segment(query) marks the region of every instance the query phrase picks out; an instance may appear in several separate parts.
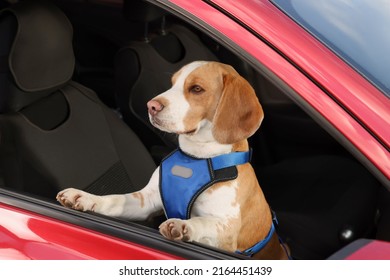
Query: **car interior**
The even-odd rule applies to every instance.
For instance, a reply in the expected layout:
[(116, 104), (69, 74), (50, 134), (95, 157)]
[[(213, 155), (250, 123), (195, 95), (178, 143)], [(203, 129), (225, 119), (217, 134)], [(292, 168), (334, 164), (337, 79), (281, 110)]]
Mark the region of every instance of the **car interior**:
[[(230, 64), (254, 86), (265, 113), (265, 118), (258, 132), (249, 139), (253, 152), (252, 163), (269, 204), (276, 213), (279, 222), (278, 233), (289, 246), (294, 259), (325, 259), (342, 247), (358, 238), (390, 240), (390, 228), (387, 222), (390, 215), (389, 193), (374, 176), (306, 112), (287, 97), (281, 88), (254, 68), (248, 61), (226, 45), (180, 18), (149, 3), (139, 0), (109, 1), (90, 0), (48, 1), (0, 1), (0, 7), (5, 9), (0, 14), (0, 126), (1, 132), (0, 155), (0, 187), (56, 203), (55, 198), (58, 191), (71, 186), (99, 195), (132, 192), (142, 188), (160, 161), (177, 146), (177, 136), (157, 131), (148, 121), (146, 102), (169, 88), (171, 75), (182, 66), (194, 60), (212, 60)], [(145, 224), (155, 230), (163, 216)]]

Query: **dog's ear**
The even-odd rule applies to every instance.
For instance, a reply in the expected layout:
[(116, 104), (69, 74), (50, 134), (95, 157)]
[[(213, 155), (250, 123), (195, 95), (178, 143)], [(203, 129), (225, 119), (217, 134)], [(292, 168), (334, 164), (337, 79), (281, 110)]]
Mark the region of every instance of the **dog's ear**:
[(233, 70), (234, 71), (227, 71), (223, 76), (223, 91), (218, 104), (213, 120), (213, 136), (219, 143), (226, 144), (231, 144), (236, 143), (249, 137), (254, 134), (259, 127), (263, 119), (264, 115), (262, 108), (253, 88), (246, 80)]

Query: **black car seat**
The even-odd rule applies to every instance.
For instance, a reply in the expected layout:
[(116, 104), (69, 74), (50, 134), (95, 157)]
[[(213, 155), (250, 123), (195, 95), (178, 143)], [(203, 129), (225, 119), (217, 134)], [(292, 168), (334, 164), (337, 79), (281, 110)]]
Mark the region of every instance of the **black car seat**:
[(10, 3), (4, 0), (0, 0), (0, 10), (4, 8), (9, 6)]
[[(217, 58), (210, 50), (206, 48), (197, 35), (188, 29), (180, 25), (165, 26), (165, 20), (166, 12), (143, 1), (124, 1), (124, 13), (127, 19), (134, 22), (143, 22), (145, 26), (145, 36), (141, 40), (131, 42), (125, 46), (117, 53), (115, 61), (116, 97), (120, 110), (126, 123), (142, 132), (139, 136), (147, 147), (167, 146), (170, 150), (178, 146), (176, 136), (159, 131), (150, 124), (146, 108), (147, 101), (171, 87), (171, 75), (184, 65), (195, 60), (217, 60)], [(149, 32), (150, 26), (156, 22), (162, 24), (158, 34)], [(151, 153), (159, 160), (158, 151), (151, 149)]]
[(366, 168), (351, 158), (338, 155), (317, 155), (286, 159), (274, 164), (261, 168), (256, 168), (258, 179), (271, 208), (276, 212), (279, 223), (279, 233), (291, 248), (294, 258), (299, 259), (324, 259), (337, 250), (358, 238), (374, 238), (375, 230), (375, 220), (377, 212), (377, 197), (379, 184)]
[(122, 193), (138, 190), (146, 184), (155, 167), (153, 160), (138, 138), (116, 114), (105, 106), (90, 89), (72, 81), (75, 62), (72, 46), (72, 26), (66, 17), (59, 9), (48, 2), (34, 1), (24, 1), (9, 7), (0, 13), (0, 131), (1, 135), (0, 154), (0, 165), (6, 187), (43, 196), (54, 199), (57, 192), (63, 188), (71, 186), (97, 194)]

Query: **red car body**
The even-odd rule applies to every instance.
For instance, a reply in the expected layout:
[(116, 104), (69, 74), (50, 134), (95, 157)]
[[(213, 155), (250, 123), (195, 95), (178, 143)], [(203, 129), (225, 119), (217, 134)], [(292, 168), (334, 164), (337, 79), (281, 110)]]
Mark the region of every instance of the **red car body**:
[[(210, 1), (192, 0), (173, 0), (169, 1), (152, 1), (181, 16), (194, 24), (218, 37), (238, 51), (245, 50), (245, 57), (255, 64), (260, 64), (273, 73), (299, 95), (300, 101), (305, 103), (318, 113), (319, 117), (339, 131), (341, 137), (355, 147), (359, 157), (376, 173), (381, 181), (387, 183), (390, 179), (390, 100), (381, 92), (341, 59), (281, 11), (269, 1), (231, 0), (214, 0)], [(176, 254), (174, 248), (179, 245), (169, 242), (165, 249), (151, 244), (144, 245), (122, 239), (119, 234), (104, 233), (93, 225), (86, 227), (75, 225), (72, 219), (86, 219), (81, 215), (71, 219), (64, 217), (74, 215), (67, 210), (23, 197), (8, 192), (0, 195), (0, 259), (175, 259), (190, 258), (192, 253), (200, 254), (194, 247), (184, 248), (185, 254)], [(350, 259), (390, 259), (390, 243), (374, 241), (344, 257)], [(220, 258), (232, 256), (222, 254)]]
[(0, 236), (1, 238), (0, 259), (15, 259), (26, 260), (30, 259), (47, 260), (51, 259), (64, 260), (99, 259), (107, 260), (134, 259), (158, 259), (162, 260), (169, 259), (176, 259), (180, 258), (171, 254), (149, 248), (94, 231), (68, 224), (52, 218), (32, 212), (30, 212), (1, 203), (0, 213), (2, 218)]

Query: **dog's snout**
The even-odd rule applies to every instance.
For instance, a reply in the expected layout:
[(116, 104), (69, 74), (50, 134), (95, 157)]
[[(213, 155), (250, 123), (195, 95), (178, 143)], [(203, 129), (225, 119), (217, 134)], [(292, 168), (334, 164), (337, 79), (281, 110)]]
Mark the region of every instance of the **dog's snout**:
[(150, 100), (147, 104), (149, 114), (153, 116), (157, 114), (158, 113), (163, 110), (164, 106), (159, 102), (155, 100)]

